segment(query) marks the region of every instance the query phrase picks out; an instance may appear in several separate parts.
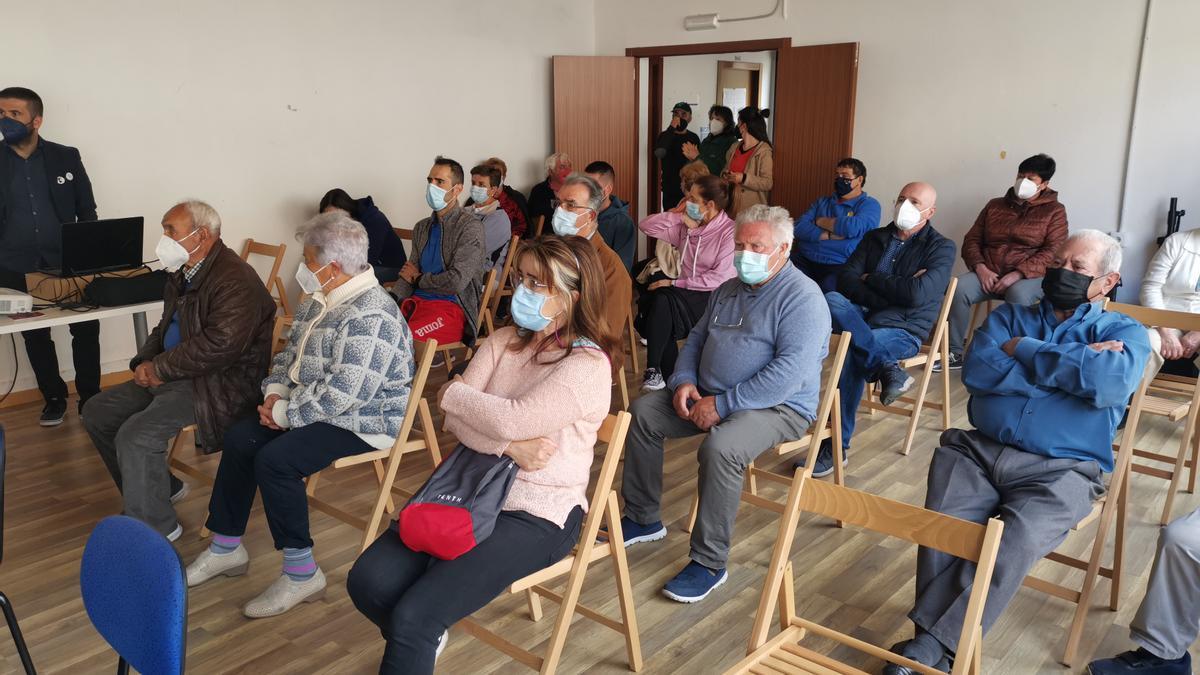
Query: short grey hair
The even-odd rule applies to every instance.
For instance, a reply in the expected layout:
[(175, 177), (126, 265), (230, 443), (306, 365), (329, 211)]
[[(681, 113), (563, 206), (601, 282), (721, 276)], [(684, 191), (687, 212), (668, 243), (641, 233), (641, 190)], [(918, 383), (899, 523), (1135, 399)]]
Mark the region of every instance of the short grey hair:
[(752, 223), (765, 223), (770, 225), (775, 245), (787, 244), (790, 250), (794, 237), (794, 223), (788, 211), (783, 207), (755, 204), (741, 211), (736, 218), (736, 228), (740, 230), (742, 226)]
[(545, 171), (549, 173), (555, 170), (559, 164), (563, 162), (570, 163), (570, 159), (567, 153), (554, 153), (546, 158), (545, 163)]
[(562, 188), (577, 185), (582, 185), (586, 187), (588, 191), (588, 208), (592, 209), (596, 214), (600, 213), (602, 203), (604, 199), (603, 190), (596, 180), (585, 174), (576, 172), (569, 175), (563, 182)]
[(190, 217), (193, 229), (202, 228), (208, 230), (210, 234), (219, 236), (221, 227), (221, 220), (217, 211), (206, 202), (194, 199), (186, 199), (177, 203), (173, 208), (183, 207)]
[(306, 222), (298, 231), (296, 237), (304, 246), (314, 246), (318, 252), (317, 260), (323, 266), (335, 260), (346, 274), (358, 274), (368, 270), (368, 237), (363, 225), (341, 212), (331, 212), (318, 215)]
[(1082, 229), (1071, 233), (1065, 241), (1080, 240), (1085, 240), (1092, 243), (1099, 248), (1100, 259), (1099, 264), (1099, 275), (1103, 275), (1120, 272), (1123, 256), (1120, 242), (1111, 236), (1101, 231), (1094, 229)]

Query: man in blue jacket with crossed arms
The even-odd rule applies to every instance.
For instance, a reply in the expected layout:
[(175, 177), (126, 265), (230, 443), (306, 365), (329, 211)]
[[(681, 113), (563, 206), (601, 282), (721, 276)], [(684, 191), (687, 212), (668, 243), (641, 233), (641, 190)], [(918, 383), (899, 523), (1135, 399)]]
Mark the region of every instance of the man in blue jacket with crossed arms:
[[(1118, 284), (1121, 255), (1119, 242), (1094, 229), (1074, 232), (1059, 249), (1043, 280), (1044, 300), (1031, 307), (1003, 304), (975, 335), (965, 359), (962, 379), (970, 395), (969, 414), (974, 430), (950, 429), (943, 433), (929, 471), (925, 507), (978, 523), (999, 516), (1005, 527), (983, 615), (982, 630), (986, 633), (1019, 589), (1032, 566), (1060, 544), (1103, 492), (1102, 473), (1113, 471), (1112, 439), (1128, 402), (1142, 376), (1150, 350), (1147, 331), (1139, 322), (1119, 313), (1105, 311), (1099, 302)], [(976, 565), (924, 547), (918, 553), (915, 607), (909, 616), (916, 626), (915, 639), (897, 645), (894, 650), (915, 661), (946, 670), (954, 657)], [(885, 675), (907, 675), (912, 670), (893, 664), (884, 669)]]

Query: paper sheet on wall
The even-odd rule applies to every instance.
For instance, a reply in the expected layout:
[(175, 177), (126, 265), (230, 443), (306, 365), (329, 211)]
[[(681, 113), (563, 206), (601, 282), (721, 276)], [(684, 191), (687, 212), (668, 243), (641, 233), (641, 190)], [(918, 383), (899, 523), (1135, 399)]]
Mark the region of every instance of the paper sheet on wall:
[(747, 100), (748, 90), (745, 88), (723, 88), (722, 99), (722, 105), (730, 108), (735, 114), (747, 105)]

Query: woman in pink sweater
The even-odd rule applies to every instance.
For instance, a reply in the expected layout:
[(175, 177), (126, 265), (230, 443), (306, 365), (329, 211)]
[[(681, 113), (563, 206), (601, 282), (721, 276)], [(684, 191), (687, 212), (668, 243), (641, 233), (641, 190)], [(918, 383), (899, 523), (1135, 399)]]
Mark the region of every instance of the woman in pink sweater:
[(514, 259), (512, 313), (517, 328), (507, 327), (495, 332), (481, 344), (465, 373), (444, 385), (438, 395), (448, 428), (462, 444), (479, 453), (510, 456), (520, 468), (492, 534), (458, 559), (445, 561), (406, 548), (394, 525), (362, 554), (349, 573), (346, 586), (357, 609), (379, 626), (387, 642), (380, 673), (431, 673), (450, 626), (484, 606), (516, 580), (561, 560), (577, 542), (587, 500), (587, 489), (597, 433), (609, 410), (613, 358), (620, 347), (604, 321), (604, 279), (598, 256), (590, 243), (580, 237), (548, 237), (522, 243)]
[(724, 212), (729, 200), (727, 184), (717, 176), (699, 177), (693, 184), (684, 201), (669, 211), (649, 216), (639, 224), (639, 229), (648, 236), (667, 241), (680, 252), (680, 274), (678, 278), (657, 281), (649, 285), (649, 292), (640, 295), (638, 301), (639, 311), (635, 326), (647, 343), (647, 366), (642, 387), (643, 391), (661, 390), (674, 369), (677, 356), (676, 340), (685, 338), (703, 314), (712, 291), (736, 275), (732, 262), (734, 251), (734, 221)]

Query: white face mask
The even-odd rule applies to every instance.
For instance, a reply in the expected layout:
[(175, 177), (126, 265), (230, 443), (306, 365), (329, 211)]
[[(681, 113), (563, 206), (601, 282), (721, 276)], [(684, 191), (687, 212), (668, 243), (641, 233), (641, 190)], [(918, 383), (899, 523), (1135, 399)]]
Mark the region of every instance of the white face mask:
[(1014, 191), (1016, 196), (1022, 200), (1027, 200), (1033, 197), (1037, 192), (1038, 186), (1028, 178), (1022, 177), (1017, 179), (1014, 185)]
[(711, 134), (716, 135), (720, 134), (724, 129), (724, 124), (722, 120), (718, 119), (712, 119), (710, 123), (709, 129)]
[[(301, 261), (296, 273), (296, 280), (304, 292), (310, 295), (314, 294), (319, 291), (332, 280), (321, 283), (315, 273), (309, 269), (305, 263)], [(329, 263), (316, 270), (319, 272), (329, 266)]]
[(196, 249), (188, 250), (180, 243), (197, 233), (199, 228), (178, 241), (164, 234), (156, 246), (155, 251), (158, 258), (168, 272), (175, 272), (188, 262), (191, 255)]
[(920, 222), (922, 218), (922, 211), (918, 209), (907, 199), (906, 199), (895, 208), (894, 222), (898, 229), (902, 231), (909, 231), (915, 228)]
[(472, 199), (476, 205), (482, 205), (490, 199), (488, 192), (488, 188), (480, 186), (474, 185), (471, 187), (470, 194)]

